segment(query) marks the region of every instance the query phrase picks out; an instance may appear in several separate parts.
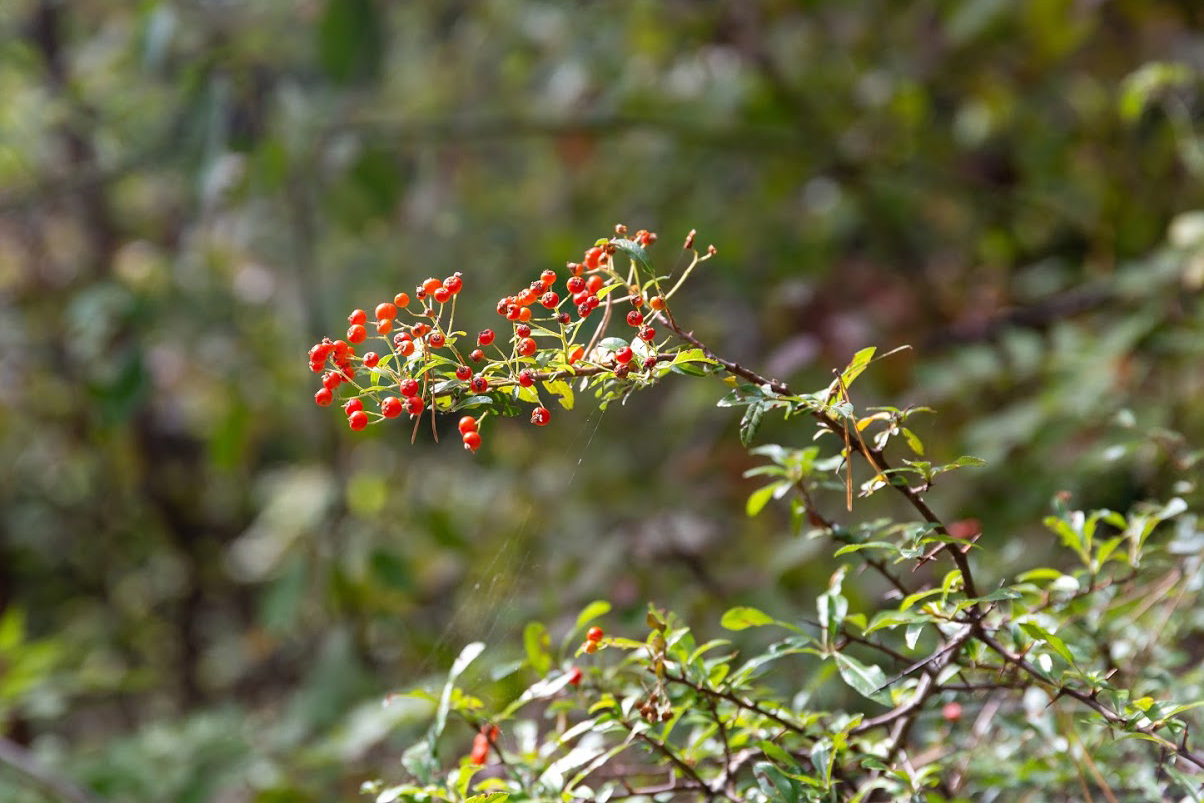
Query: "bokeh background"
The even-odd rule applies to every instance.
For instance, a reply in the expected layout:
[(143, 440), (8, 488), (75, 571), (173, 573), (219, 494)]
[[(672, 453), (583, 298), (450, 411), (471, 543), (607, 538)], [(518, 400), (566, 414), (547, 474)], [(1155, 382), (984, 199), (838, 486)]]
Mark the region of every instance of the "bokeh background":
[[(1002, 558), (980, 568), (986, 580), (1057, 558), (1039, 520), (1055, 492), (1069, 491), (1078, 505), (1115, 507), (1176, 493), (1196, 501), (1193, 449), (1204, 429), (1204, 315), (1204, 7), (1192, 0), (1080, 0), (617, 2), (307, 0), (6, 0), (0, 4), (0, 734), (45, 769), (115, 801), (319, 801), (355, 798), (361, 780), (398, 773), (396, 756), (427, 715), (420, 701), (381, 699), (435, 678), (466, 641), (487, 640), (494, 669), (521, 655), (521, 626), (536, 618), (562, 633), (590, 599), (612, 600), (608, 629), (639, 628), (647, 601), (676, 608), (706, 633), (734, 603), (805, 617), (835, 566), (828, 545), (796, 535), (785, 509), (746, 519), (748, 457), (718, 381), (683, 377), (601, 412), (586, 398), (538, 432), (520, 419), (495, 423), (476, 457), (397, 424), (353, 435), (336, 411), (316, 409), (304, 352), (323, 334), (338, 336), (352, 307), (370, 307), (430, 275), (466, 274), (460, 312), (469, 331), (496, 324), (496, 297), (579, 254), (618, 222), (662, 234), (653, 256), (664, 270), (681, 267), (679, 242), (692, 227), (718, 248), (677, 303), (678, 317), (721, 353), (807, 390), (822, 387), (859, 347), (914, 346), (869, 370), (855, 390), (857, 404), (927, 404), (938, 411), (918, 428), (935, 460), (973, 453), (990, 464), (938, 485), (931, 501), (949, 519), (976, 517)], [(37, 782), (0, 761), (0, 801), (53, 800)], [(797, 422), (765, 425), (758, 441), (803, 444), (812, 433)], [(477, 688), (490, 702), (514, 690), (483, 676)], [(866, 607), (882, 592), (865, 578), (850, 581)], [(853, 515), (901, 513), (883, 499)]]

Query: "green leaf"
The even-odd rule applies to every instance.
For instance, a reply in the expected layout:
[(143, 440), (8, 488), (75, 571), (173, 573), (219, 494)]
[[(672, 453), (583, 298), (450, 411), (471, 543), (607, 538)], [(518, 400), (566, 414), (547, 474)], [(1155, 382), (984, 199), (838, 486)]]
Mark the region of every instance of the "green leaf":
[(636, 266), (651, 275), (653, 272), (652, 266), (644, 247), (629, 239), (619, 239), (617, 238), (609, 241), (619, 251), (629, 257)]
[(889, 695), (886, 690), (881, 688), (885, 685), (887, 679), (882, 669), (875, 665), (866, 665), (843, 653), (837, 652), (832, 654), (836, 661), (838, 670), (844, 682), (856, 691), (869, 699), (884, 705), (890, 705)]
[(492, 792), (482, 794), (474, 795), (465, 799), (463, 803), (502, 803), (508, 799), (511, 794), (507, 792)]
[(577, 619), (574, 631), (579, 630), (592, 620), (604, 615), (610, 611), (612, 607), (608, 601), (604, 600), (597, 600), (589, 604), (582, 610)]
[(876, 347), (871, 346), (861, 350), (856, 353), (851, 361), (841, 375), (841, 381), (846, 389), (861, 375), (869, 364), (876, 352)]
[(920, 439), (908, 428), (904, 427), (900, 429), (909, 447), (919, 456), (924, 456), (924, 448)]
[(529, 622), (524, 629), (523, 638), (527, 660), (535, 672), (541, 676), (547, 674), (551, 666), (552, 659), (549, 652), (550, 640), (547, 629), (541, 622)]
[(374, 0), (327, 0), (317, 28), (319, 60), (327, 75), (339, 82), (348, 83), (370, 81), (379, 75), (384, 55), (384, 36), (385, 26)]
[(760, 426), (764, 414), (769, 407), (765, 402), (757, 402), (749, 405), (740, 423), (739, 433), (741, 444), (745, 447), (749, 446)]
[(427, 738), (431, 756), (436, 755), (436, 744), (445, 727), (448, 714), (450, 710), (455, 681), (463, 672), (485, 649), (485, 644), (481, 642), (473, 642), (464, 647), (449, 671), (437, 710), (435, 719)]
[(771, 483), (756, 490), (749, 496), (746, 505), (746, 513), (748, 517), (754, 517), (758, 515), (779, 488), (783, 487), (784, 483), (779, 481)]
[(557, 396), (559, 403), (563, 409), (572, 410), (574, 403), (574, 393), (570, 383), (562, 379), (544, 381), (542, 384), (546, 391)]
[(1035, 639), (1044, 640), (1050, 647), (1072, 667), (1077, 668), (1074, 657), (1062, 639), (1034, 623), (1024, 622), (1018, 625), (1026, 634)]
[(745, 606), (730, 608), (723, 615), (720, 623), (725, 629), (737, 631), (753, 627), (775, 624), (776, 620), (756, 608)]
[(684, 363), (703, 363), (715, 365), (719, 364), (707, 357), (701, 348), (684, 349), (678, 352), (670, 364), (673, 365), (680, 365)]

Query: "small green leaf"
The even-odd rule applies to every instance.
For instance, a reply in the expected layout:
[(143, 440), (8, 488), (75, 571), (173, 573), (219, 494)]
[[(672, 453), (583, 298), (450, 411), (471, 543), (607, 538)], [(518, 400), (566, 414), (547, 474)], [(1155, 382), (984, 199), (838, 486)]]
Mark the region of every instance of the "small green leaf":
[(561, 379), (542, 382), (543, 386), (550, 394), (556, 395), (562, 408), (568, 410), (572, 410), (574, 403), (574, 393), (569, 382)]
[(854, 356), (852, 360), (841, 375), (841, 381), (846, 389), (853, 383), (855, 379), (861, 375), (869, 364), (876, 352), (876, 347), (868, 347), (857, 352)]
[(746, 513), (748, 517), (754, 517), (758, 515), (775, 493), (783, 484), (782, 482), (773, 482), (754, 491), (748, 498), (746, 505)]
[(482, 794), (474, 795), (465, 799), (464, 803), (504, 803), (509, 797), (511, 793), (505, 792), (492, 792)]
[(587, 605), (581, 612), (576, 620), (575, 630), (579, 630), (592, 620), (604, 615), (610, 611), (612, 607), (608, 601), (604, 600), (597, 600)]
[(726, 629), (736, 631), (754, 627), (775, 624), (775, 620), (758, 609), (746, 606), (742, 606), (729, 609), (721, 618), (721, 626)]
[(546, 674), (550, 669), (552, 659), (549, 653), (550, 641), (547, 629), (541, 622), (529, 622), (524, 629), (523, 638), (527, 659), (533, 670), (541, 676)]

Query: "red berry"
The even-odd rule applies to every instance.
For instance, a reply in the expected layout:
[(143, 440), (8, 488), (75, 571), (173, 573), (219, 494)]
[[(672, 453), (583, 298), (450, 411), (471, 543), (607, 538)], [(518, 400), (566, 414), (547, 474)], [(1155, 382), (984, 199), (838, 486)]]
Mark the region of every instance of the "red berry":
[(508, 305), (505, 312), (506, 318), (511, 321), (516, 321), (520, 319), (520, 313), (523, 308), (516, 304), (513, 303)]
[(633, 310), (627, 314), (626, 319), (629, 325), (634, 327), (638, 327), (642, 325), (644, 319), (642, 314), (637, 310)]
[(336, 340), (332, 345), (335, 362), (343, 361), (347, 356), (350, 350), (348, 344), (342, 340)]
[(583, 273), (584, 266), (579, 263), (571, 262), (567, 262), (566, 267), (572, 274), (574, 276), (579, 276)]
[(393, 329), (393, 323), (392, 319), (379, 319), (376, 324), (376, 329), (379, 335), (386, 335)]
[(423, 291), (427, 294), (433, 294), (438, 289), (442, 287), (443, 283), (437, 279), (432, 277), (425, 280), (422, 285)]
[(419, 383), (413, 377), (407, 377), (400, 382), (399, 389), (402, 394), (407, 397), (413, 397), (419, 392)]
[(401, 292), (396, 295), (393, 302), (397, 308), (402, 308), (408, 307), (410, 300), (408, 294), (404, 292)]
[(585, 280), (580, 276), (572, 276), (567, 280), (566, 285), (568, 291), (574, 295), (585, 290)]
[(442, 332), (436, 331), (431, 333), (427, 339), (431, 347), (436, 348), (440, 348), (444, 346), (445, 342), (445, 336)]
[(469, 385), (471, 390), (476, 393), (483, 393), (488, 389), (489, 385), (488, 379), (485, 376), (479, 375), (472, 378)]
[(582, 671), (579, 667), (573, 666), (568, 673), (568, 684), (575, 686), (579, 685), (582, 679)]
[(417, 416), (424, 410), (424, 403), (421, 397), (417, 396), (409, 396), (406, 401), (406, 407), (411, 416)]
[(571, 320), (571, 315), (567, 312), (562, 312), (557, 315), (556, 319), (559, 323), (563, 325), (567, 325)]
[(327, 372), (322, 378), (322, 382), (324, 389), (332, 391), (340, 384), (344, 381), (344, 377), (342, 373), (338, 372)]
[(526, 307), (522, 307), (519, 311), (518, 320), (525, 322), (530, 320), (532, 316), (532, 312), (530, 308)]
[(631, 348), (627, 346), (623, 346), (615, 352), (615, 357), (618, 362), (622, 364), (627, 364), (633, 359), (634, 354)]
[(391, 320), (397, 316), (397, 307), (393, 303), (385, 302), (378, 305), (375, 309), (375, 315), (378, 320)]
[(368, 425), (368, 417), (366, 413), (361, 410), (352, 412), (348, 417), (348, 422), (351, 429), (357, 431), (363, 430)]
[(509, 306), (514, 303), (513, 298), (511, 297), (507, 297), (499, 300), (496, 309), (499, 315), (506, 315)]
[(538, 346), (535, 340), (529, 337), (526, 337), (519, 340), (517, 347), (518, 354), (522, 356), (531, 356), (537, 351)]
[(604, 632), (602, 628), (597, 626), (592, 626), (587, 632), (586, 637), (588, 641), (597, 642), (603, 638)]
[(410, 356), (413, 352), (415, 348), (412, 341), (408, 340), (404, 340), (397, 344), (397, 352), (403, 356)]
[(666, 305), (665, 299), (661, 296), (657, 295), (652, 297), (649, 302), (650, 307), (654, 310), (663, 310)]
[(594, 295), (588, 295), (586, 300), (586, 304), (591, 310), (599, 306), (600, 300), (598, 296)]
[(557, 276), (553, 270), (543, 270), (540, 276), (540, 281), (545, 287), (549, 287), (555, 283)]
[(515, 326), (515, 335), (520, 338), (530, 337), (531, 332), (531, 327), (523, 322)]
[(478, 431), (473, 430), (462, 433), (462, 440), (465, 448), (473, 452), (477, 450), (481, 444), (482, 440), (481, 436)]
[(593, 270), (598, 268), (605, 253), (602, 248), (596, 246), (589, 249), (585, 252), (583, 262), (586, 269)]
[(570, 365), (581, 359), (584, 354), (584, 347), (579, 345), (569, 349), (567, 361)]
[(559, 302), (559, 295), (553, 291), (548, 291), (541, 296), (540, 301), (541, 305), (548, 309), (552, 309), (556, 307)]
[(533, 409), (531, 417), (531, 422), (538, 426), (544, 426), (548, 424), (550, 420), (550, 412), (544, 407), (540, 406)]
[(452, 295), (457, 294), (462, 288), (463, 282), (460, 274), (457, 273), (444, 279), (443, 284), (444, 288)]
[(472, 371), (467, 365), (461, 365), (456, 368), (455, 374), (457, 378), (463, 381), (466, 381), (472, 377)]
[(644, 360), (643, 367), (646, 369), (650, 369), (657, 364), (657, 359), (655, 355), (650, 355)]
[(420, 302), (424, 300), (427, 296), (427, 291), (421, 286), (417, 286), (415, 292), (415, 299)]
[(381, 413), (386, 418), (395, 418), (401, 414), (403, 406), (401, 400), (392, 396), (390, 396), (381, 401)]
[(586, 290), (591, 293), (596, 293), (604, 286), (604, 281), (602, 277), (596, 274), (588, 277), (586, 281)]
[(331, 390), (325, 387), (323, 387), (316, 392), (314, 396), (315, 403), (320, 406), (327, 406), (331, 404), (333, 399), (333, 395)]
[(478, 765), (485, 764), (488, 756), (489, 748), (489, 743), (487, 738), (482, 734), (478, 734), (474, 741), (473, 747), (470, 756), (471, 763)]
[(478, 427), (477, 420), (472, 416), (465, 416), (460, 419), (458, 425), (459, 431), (463, 434), (471, 431), (476, 432)]
[(480, 346), (488, 346), (494, 341), (495, 335), (492, 329), (483, 329), (478, 335), (477, 341)]
[(363, 357), (363, 364), (368, 368), (374, 368), (379, 362), (380, 358), (378, 353), (369, 351)]
[(367, 316), (366, 312), (361, 309), (355, 309), (348, 317), (349, 323), (353, 325), (358, 324), (363, 324), (366, 322)]
[(574, 294), (572, 298), (573, 303), (579, 306), (586, 303), (590, 295), (588, 291), (584, 290)]
[(962, 717), (962, 707), (957, 701), (951, 701), (944, 704), (942, 708), (942, 717), (949, 722), (956, 722)]
[(342, 368), (340, 373), (344, 378), (344, 380), (348, 381), (354, 378), (355, 372), (351, 365), (349, 364)]
[(361, 399), (357, 398), (353, 398), (343, 405), (343, 409), (347, 415), (351, 415), (353, 413), (363, 409), (363, 404)]
[(432, 294), (435, 301), (440, 304), (446, 304), (450, 299), (452, 294), (450, 290), (445, 287), (441, 287)]
[(352, 343), (360, 343), (364, 341), (366, 337), (366, 330), (363, 324), (353, 324), (347, 331), (347, 339)]
[(430, 326), (425, 323), (420, 322), (411, 326), (411, 333), (414, 338), (420, 338), (430, 331)]
[(534, 383), (534, 373), (529, 369), (524, 369), (518, 373), (518, 382), (521, 387), (531, 387)]
[(483, 351), (479, 348), (473, 350), (470, 354), (470, 359), (475, 362), (479, 362), (483, 360), (485, 355)]
[(639, 337), (647, 342), (651, 342), (655, 337), (656, 332), (654, 328), (650, 326), (645, 326), (639, 330)]

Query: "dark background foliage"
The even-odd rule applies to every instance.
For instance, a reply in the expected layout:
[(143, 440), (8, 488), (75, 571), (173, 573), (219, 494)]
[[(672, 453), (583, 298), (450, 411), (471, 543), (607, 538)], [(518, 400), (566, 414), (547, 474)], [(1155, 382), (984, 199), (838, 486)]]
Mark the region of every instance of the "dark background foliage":
[[(940, 411), (922, 435), (936, 456), (984, 456), (990, 468), (952, 480), (932, 498), (948, 519), (975, 516), (1006, 561), (983, 567), (986, 578), (1035, 565), (1053, 546), (1038, 521), (1054, 492), (1115, 509), (1173, 489), (1192, 500), (1190, 446), (1203, 430), (1199, 288), (1204, 284), (1204, 141), (1200, 137), (1204, 13), (1195, 2), (997, 2), (491, 2), (6, 0), (0, 9), (0, 728), (46, 764), (117, 800), (320, 800), (349, 795), (396, 758), (398, 735), (421, 724), (425, 708), (379, 701), (442, 670), (465, 640), (513, 641), (525, 620), (569, 623), (584, 602), (604, 596), (635, 623), (650, 599), (704, 622), (732, 604), (805, 612), (834, 567), (817, 544), (794, 537), (786, 514), (745, 519), (748, 459), (715, 381), (672, 382), (600, 413), (587, 398), (544, 430), (500, 421), (477, 456), (396, 425), (352, 435), (337, 415), (314, 407), (304, 352), (322, 334), (340, 334), (345, 316), (432, 276), (464, 271), (462, 314), (469, 331), (494, 324), (496, 297), (546, 267), (557, 267), (620, 221), (661, 232), (653, 257), (668, 271), (689, 228), (719, 248), (677, 304), (684, 323), (721, 352), (799, 387), (820, 386), (861, 346), (915, 346), (860, 379), (858, 403), (927, 404)], [(0, 768), (0, 800), (39, 800), (15, 771)], [(787, 443), (796, 431), (778, 423), (762, 437)]]

